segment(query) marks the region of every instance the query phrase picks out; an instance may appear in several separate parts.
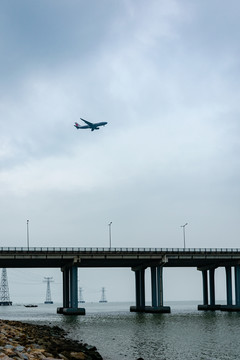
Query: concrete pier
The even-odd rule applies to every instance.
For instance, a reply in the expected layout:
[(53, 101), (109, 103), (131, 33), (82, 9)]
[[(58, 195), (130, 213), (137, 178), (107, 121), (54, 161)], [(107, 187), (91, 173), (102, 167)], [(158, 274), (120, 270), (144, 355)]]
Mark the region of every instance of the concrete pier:
[[(235, 280), (235, 304), (233, 304), (232, 293), (232, 268), (229, 264), (225, 266), (226, 278), (226, 305), (215, 304), (215, 268), (211, 268), (207, 270), (206, 269), (202, 270), (203, 290), (203, 305), (198, 305), (198, 310), (209, 310), (213, 311), (217, 310), (226, 311), (240, 311), (240, 267), (238, 264), (234, 266)], [(207, 274), (209, 271), (209, 279), (210, 299), (210, 303), (208, 303), (208, 278)]]
[(63, 307), (61, 307), (57, 308), (57, 313), (67, 315), (85, 315), (85, 309), (83, 308), (78, 308), (78, 267), (74, 265), (69, 267), (65, 267), (62, 269), (63, 277)]
[(142, 268), (132, 269), (135, 273), (135, 280), (136, 302), (136, 306), (131, 306), (130, 309), (131, 312), (157, 313), (170, 313), (171, 310), (169, 306), (163, 306), (163, 276), (162, 278), (163, 268), (160, 266), (152, 266), (151, 269), (151, 286), (152, 302), (152, 306), (145, 306), (145, 267)]
[(227, 266), (226, 269), (226, 285), (227, 301), (227, 305), (222, 305), (221, 308), (222, 311), (228, 311), (232, 312), (234, 311), (239, 312), (240, 310), (240, 265), (236, 264), (234, 267), (235, 283), (235, 304), (233, 304), (232, 297), (232, 270), (231, 266)]
[(221, 306), (221, 305), (215, 303), (215, 268), (210, 267), (209, 272), (209, 289), (210, 301), (209, 303), (208, 294), (208, 270), (204, 269), (202, 271), (203, 291), (203, 303), (202, 305), (198, 305), (198, 310), (209, 310), (211, 311), (220, 310)]
[(230, 266), (226, 266), (225, 268), (226, 274), (226, 286), (227, 300), (227, 304), (228, 306), (232, 306), (232, 273), (231, 268)]
[(207, 270), (203, 270), (202, 272), (203, 288), (203, 305), (208, 305), (208, 280), (207, 276), (208, 276)]

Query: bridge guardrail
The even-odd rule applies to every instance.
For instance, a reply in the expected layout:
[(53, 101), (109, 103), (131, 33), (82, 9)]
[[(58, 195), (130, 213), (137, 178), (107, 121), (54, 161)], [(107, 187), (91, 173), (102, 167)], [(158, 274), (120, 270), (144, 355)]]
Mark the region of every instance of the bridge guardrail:
[(128, 247), (130, 248), (124, 247), (115, 248), (103, 247), (44, 247), (0, 247), (0, 252), (110, 252), (114, 253), (119, 252), (125, 252), (134, 253), (138, 252), (140, 253), (147, 252), (151, 252), (158, 253), (156, 252), (165, 253), (223, 253), (227, 252), (232, 253), (240, 253), (240, 248), (141, 248), (143, 247), (136, 248)]

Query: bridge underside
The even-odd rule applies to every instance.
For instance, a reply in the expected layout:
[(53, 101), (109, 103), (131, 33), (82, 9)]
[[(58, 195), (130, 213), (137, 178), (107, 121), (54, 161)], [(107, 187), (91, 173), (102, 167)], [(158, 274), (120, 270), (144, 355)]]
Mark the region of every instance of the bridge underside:
[(214, 266), (216, 268), (231, 263), (238, 263), (240, 260), (236, 259), (223, 258), (219, 259), (205, 258), (191, 258), (191, 259), (182, 257), (177, 259), (168, 258), (159, 256), (154, 257), (136, 256), (129, 257), (119, 256), (77, 256), (60, 256), (46, 255), (42, 256), (42, 254), (35, 256), (28, 254), (20, 256), (21, 255), (13, 255), (1, 257), (0, 253), (0, 268), (47, 268), (60, 268), (73, 263), (79, 267), (88, 268), (109, 268), (107, 267), (129, 268), (141, 266), (153, 266), (157, 264), (160, 264), (165, 267), (193, 267), (197, 268), (210, 267)]

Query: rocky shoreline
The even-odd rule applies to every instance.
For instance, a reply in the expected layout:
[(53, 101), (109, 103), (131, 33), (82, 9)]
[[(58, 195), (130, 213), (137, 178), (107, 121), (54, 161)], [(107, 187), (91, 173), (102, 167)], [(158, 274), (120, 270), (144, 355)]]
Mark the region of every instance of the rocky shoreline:
[(8, 360), (12, 359), (19, 360), (74, 360), (78, 359), (83, 360), (100, 360), (104, 358), (98, 353), (96, 348), (86, 344), (82, 344), (77, 341), (68, 339), (64, 330), (56, 326), (52, 327), (44, 325), (38, 325), (26, 323), (18, 321), (0, 320), (0, 360)]

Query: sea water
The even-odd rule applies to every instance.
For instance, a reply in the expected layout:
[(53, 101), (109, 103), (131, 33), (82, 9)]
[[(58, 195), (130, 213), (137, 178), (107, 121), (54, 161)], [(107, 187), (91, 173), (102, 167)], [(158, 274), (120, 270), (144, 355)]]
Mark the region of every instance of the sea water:
[(69, 316), (57, 314), (55, 309), (61, 304), (40, 304), (35, 308), (27, 308), (22, 305), (0, 307), (0, 318), (4, 319), (24, 321), (33, 323), (60, 326), (66, 330), (70, 338), (96, 346), (104, 360), (135, 360), (141, 357), (145, 360), (227, 360), (240, 359), (240, 313), (208, 312), (197, 311), (197, 303), (179, 303), (165, 304), (171, 306), (171, 314), (152, 314), (130, 313), (129, 309), (132, 303), (105, 303), (79, 304), (86, 309), (86, 316)]

